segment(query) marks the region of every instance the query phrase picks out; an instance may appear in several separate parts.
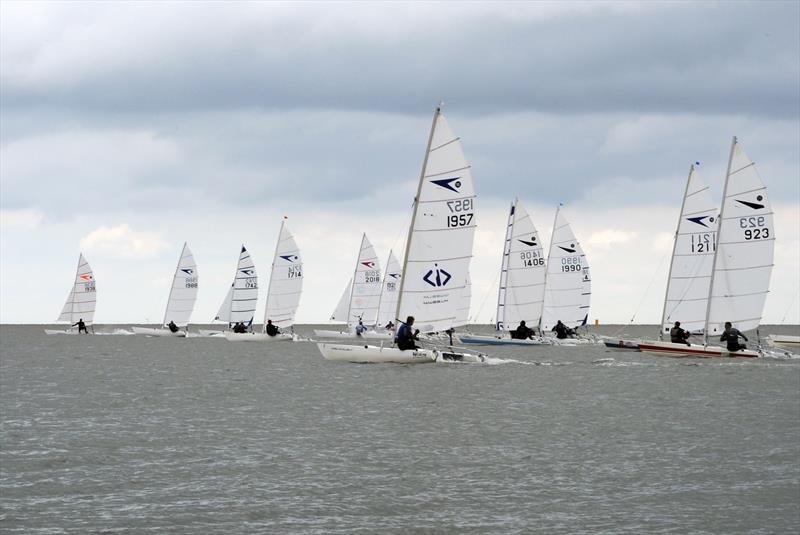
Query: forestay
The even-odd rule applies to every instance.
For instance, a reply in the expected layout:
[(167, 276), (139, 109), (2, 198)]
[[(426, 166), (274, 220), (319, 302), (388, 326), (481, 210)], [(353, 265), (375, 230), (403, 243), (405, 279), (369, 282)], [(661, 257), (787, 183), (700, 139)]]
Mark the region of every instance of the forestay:
[(293, 326), (302, 291), (303, 277), (303, 267), (299, 249), (289, 229), (283, 220), (280, 230), (273, 261), (267, 295), (264, 324), (271, 319), (274, 325), (281, 328)]
[(353, 327), (361, 320), (366, 324), (374, 324), (377, 317), (378, 309), (382, 286), (381, 281), (381, 272), (377, 256), (373, 247), (365, 234), (363, 234), (358, 257), (354, 273), (347, 316), (348, 326)]
[(772, 211), (766, 189), (755, 167), (734, 136), (732, 145), (721, 210), (717, 241), (717, 247), (712, 275), (707, 318), (707, 334), (718, 335), (724, 330), (724, 323), (729, 320), (740, 332), (756, 328), (760, 322), (772, 272), (775, 240)]
[(399, 293), (399, 285), (402, 274), (401, 265), (390, 250), (382, 286), (382, 290), (378, 310), (378, 316), (376, 322), (376, 326), (381, 327), (387, 325), (390, 321), (394, 323)]
[(221, 306), (215, 320), (222, 321), (232, 324), (242, 322), (247, 325), (252, 324), (258, 297), (258, 286), (256, 269), (248, 251), (242, 244), (233, 282), (226, 297)]
[(459, 327), (468, 325), (470, 320), (471, 299), (472, 295), (471, 288), (471, 279), (468, 271), (464, 284), (459, 305), (456, 311), (456, 317), (452, 327)]
[(539, 235), (531, 219), (520, 202), (516, 199), (511, 207), (502, 262), (497, 310), (497, 330), (512, 330), (523, 320), (529, 325), (537, 325), (541, 317), (544, 298), (546, 264)]
[(96, 305), (96, 286), (93, 271), (81, 252), (79, 259), (75, 277), (73, 285), (63, 308), (57, 320), (61, 322), (77, 323), (81, 318), (87, 325), (92, 324)]
[(550, 331), (559, 319), (571, 328), (587, 324), (591, 290), (591, 281), (588, 264), (584, 253), (570, 226), (559, 207), (556, 213), (547, 264), (546, 279), (541, 325), (541, 330)]
[(457, 310), (462, 302), (471, 259), (476, 222), (475, 213), (475, 196), (470, 168), (463, 154), (459, 139), (452, 131), (438, 107), (435, 113), (414, 205), (412, 219), (407, 240), (401, 289), (396, 317), (404, 321), (407, 316), (415, 316), (416, 325), (422, 332), (445, 331), (456, 323)]
[(668, 334), (675, 321), (681, 321), (681, 327), (689, 331), (696, 331), (704, 329), (710, 281), (713, 263), (717, 224), (717, 208), (710, 194), (709, 188), (699, 177), (694, 165), (690, 169), (679, 219), (676, 231), (661, 324), (661, 335)]
[(163, 322), (166, 326), (172, 320), (177, 326), (184, 327), (188, 325), (197, 298), (198, 286), (198, 271), (193, 255), (185, 242), (180, 259), (175, 271)]

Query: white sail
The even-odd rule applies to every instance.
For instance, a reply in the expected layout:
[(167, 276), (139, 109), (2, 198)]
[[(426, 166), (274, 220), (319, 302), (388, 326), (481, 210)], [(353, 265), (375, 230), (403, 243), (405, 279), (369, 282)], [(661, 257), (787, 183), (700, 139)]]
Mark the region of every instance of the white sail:
[(681, 327), (691, 332), (704, 329), (709, 287), (713, 263), (716, 235), (718, 210), (710, 194), (709, 188), (701, 181), (693, 164), (690, 170), (679, 220), (676, 232), (661, 324), (662, 336), (669, 333), (675, 321), (681, 321)]
[(364, 233), (363, 236), (354, 273), (347, 318), (348, 326), (355, 326), (361, 320), (365, 325), (374, 324), (377, 317), (378, 309), (382, 286), (380, 265), (374, 248)]
[(469, 271), (464, 282), (464, 287), (461, 294), (461, 299), (458, 307), (456, 311), (456, 317), (452, 327), (459, 327), (468, 325), (470, 321), (470, 313), (472, 292), (471, 291), (471, 281)]
[(752, 161), (748, 157), (734, 137), (731, 152), (721, 208), (717, 239), (717, 245), (711, 281), (706, 325), (708, 336), (719, 335), (724, 329), (724, 322), (731, 321), (737, 329), (744, 331), (756, 328), (760, 322), (772, 272), (775, 240), (773, 214), (766, 189)]
[(331, 320), (336, 322), (347, 323), (348, 311), (353, 281), (351, 278), (346, 285), (334, 311), (330, 318)]
[(171, 320), (180, 328), (188, 325), (197, 298), (198, 286), (198, 271), (193, 255), (185, 242), (180, 259), (175, 271), (164, 317), (163, 324), (168, 324)]
[(242, 245), (233, 282), (226, 297), (221, 306), (215, 320), (222, 321), (232, 324), (241, 322), (247, 325), (251, 325), (254, 315), (258, 297), (258, 286), (256, 269), (250, 256), (244, 245)]
[(453, 326), (462, 299), (471, 259), (476, 222), (475, 196), (470, 168), (463, 154), (459, 139), (452, 131), (438, 107), (434, 117), (414, 206), (412, 219), (407, 240), (401, 288), (396, 317), (404, 321), (407, 316), (415, 316), (415, 326), (423, 332), (443, 331)]
[(567, 326), (573, 328), (587, 323), (591, 290), (591, 280), (585, 255), (568, 222), (559, 208), (556, 213), (547, 264), (546, 279), (541, 324), (541, 330), (550, 331), (559, 319)]
[(94, 276), (91, 268), (81, 252), (79, 259), (75, 277), (73, 285), (63, 308), (57, 320), (60, 322), (64, 321), (73, 324), (82, 318), (84, 323), (88, 325), (92, 324), (95, 311), (96, 301), (96, 288)]
[(277, 245), (273, 260), (269, 286), (267, 296), (264, 324), (271, 319), (274, 325), (280, 328), (293, 326), (302, 291), (303, 277), (303, 266), (299, 249), (292, 235), (284, 221), (281, 226)]
[(383, 282), (376, 325), (381, 328), (390, 322), (395, 323), (395, 315), (399, 291), (399, 284), (402, 274), (401, 265), (390, 250)]
[(497, 313), (497, 330), (512, 330), (523, 320), (530, 326), (538, 324), (541, 317), (544, 298), (545, 278), (546, 267), (542, 245), (537, 231), (531, 219), (520, 202), (515, 200), (511, 208), (502, 265)]

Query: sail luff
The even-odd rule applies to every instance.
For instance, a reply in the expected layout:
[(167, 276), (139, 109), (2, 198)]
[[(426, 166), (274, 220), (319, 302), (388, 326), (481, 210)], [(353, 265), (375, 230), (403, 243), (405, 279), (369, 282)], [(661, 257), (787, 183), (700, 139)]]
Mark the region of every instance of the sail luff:
[[(559, 212), (561, 204), (558, 205), (554, 218), (553, 226), (551, 231), (551, 235), (548, 252), (547, 265), (548, 267), (545, 272), (544, 288), (545, 296), (547, 295), (547, 287), (549, 267), (553, 251), (554, 237), (556, 230), (556, 226)], [(542, 305), (542, 311), (540, 315), (539, 323), (538, 328), (540, 332), (542, 331), (543, 323), (545, 300), (543, 300)]]
[(282, 222), (272, 266), (265, 310), (264, 324), (271, 319), (273, 324), (281, 328), (286, 328), (292, 326), (302, 293), (303, 279), (303, 265), (299, 247), (287, 226), (283, 220)]
[(509, 260), (511, 245), (511, 237), (513, 234), (513, 227), (515, 219), (514, 215), (516, 210), (517, 198), (511, 204), (507, 225), (502, 257), (501, 262), (501, 267), (499, 280), (495, 327), (496, 330), (503, 330), (506, 325), (506, 317), (505, 313), (506, 309), (507, 293), (508, 269)]
[(162, 325), (166, 325), (170, 321), (174, 321), (179, 327), (188, 325), (196, 300), (198, 288), (198, 276), (196, 264), (187, 243), (185, 242), (173, 276), (166, 308)]
[(408, 265), (409, 253), (411, 245), (411, 240), (419, 206), (419, 201), (424, 181), (426, 169), (430, 154), (431, 146), (438, 117), (441, 112), (441, 106), (437, 106), (434, 112), (420, 175), (417, 191), (413, 203), (412, 216), (407, 235), (403, 260), (402, 273), (395, 316), (398, 321), (405, 321), (405, 318), (400, 318), (400, 313)]
[(268, 320), (269, 302), (277, 261), (281, 238), (285, 223), (285, 218), (281, 220), (281, 225), (279, 231), (278, 240), (277, 238), (272, 262), (270, 276), (267, 289), (267, 297), (265, 305), (264, 317), (262, 325), (263, 327), (263, 332), (266, 332), (267, 320)]

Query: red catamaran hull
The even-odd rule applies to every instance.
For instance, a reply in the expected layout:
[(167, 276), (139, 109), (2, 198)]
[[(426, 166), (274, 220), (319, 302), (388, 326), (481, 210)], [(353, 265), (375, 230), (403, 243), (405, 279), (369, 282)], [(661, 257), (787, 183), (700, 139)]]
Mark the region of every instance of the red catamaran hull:
[(643, 352), (651, 353), (676, 357), (721, 357), (744, 358), (756, 358), (760, 356), (757, 352), (749, 350), (742, 350), (735, 352), (731, 352), (724, 348), (711, 346), (705, 346), (697, 345), (687, 346), (683, 344), (664, 342), (639, 342), (639, 350)]

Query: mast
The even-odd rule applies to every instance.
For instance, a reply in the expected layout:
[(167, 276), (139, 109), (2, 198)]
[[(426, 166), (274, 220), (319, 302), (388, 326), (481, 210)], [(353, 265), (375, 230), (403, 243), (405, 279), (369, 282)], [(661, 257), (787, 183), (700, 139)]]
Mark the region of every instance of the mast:
[(168, 298), (167, 305), (165, 309), (164, 318), (162, 325), (163, 326), (167, 324), (166, 320), (169, 309), (169, 303), (170, 303), (175, 284), (175, 277), (180, 267), (181, 262), (183, 258), (184, 253), (187, 246), (187, 242), (185, 241), (180, 255), (179, 260), (174, 273), (170, 288), (170, 292)]
[(72, 291), (70, 295), (71, 299), (71, 308), (70, 317), (71, 315), (70, 323), (74, 322), (75, 313), (76, 297), (75, 286), (76, 288), (76, 282), (80, 272), (81, 262), (83, 258), (82, 252), (79, 255), (79, 260), (76, 268), (76, 272), (75, 276), (73, 280), (73, 287)]
[(281, 222), (281, 226), (279, 231), (279, 235), (277, 240), (271, 268), (270, 278), (267, 289), (267, 299), (265, 305), (265, 310), (263, 324), (263, 332), (266, 332), (267, 319), (267, 315), (269, 308), (269, 302), (271, 293), (271, 289), (273, 281), (273, 276), (275, 268), (275, 264), (277, 256), (279, 249), (281, 238), (283, 230), (285, 223), (286, 217), (285, 215)]
[(714, 251), (713, 262), (709, 287), (708, 298), (706, 305), (706, 314), (704, 330), (704, 345), (708, 345), (708, 335), (712, 293), (713, 293), (715, 275), (718, 259), (719, 243), (725, 206), (725, 203), (730, 175), (734, 149), (737, 142), (736, 136), (733, 136), (724, 185), (722, 199), (722, 204), (720, 208), (720, 212), (718, 217), (719, 227), (715, 235), (714, 246)]
[(508, 277), (508, 262), (510, 254), (511, 242), (511, 238), (513, 235), (513, 227), (516, 220), (515, 214), (516, 210), (517, 198), (511, 203), (511, 207), (507, 227), (501, 264), (501, 270), (499, 280), (497, 308), (496, 316), (495, 329), (498, 330), (500, 325), (505, 326)]
[(551, 233), (551, 238), (549, 246), (547, 263), (546, 266), (544, 280), (544, 290), (542, 304), (542, 312), (539, 319), (539, 325), (538, 327), (541, 335), (542, 327), (542, 321), (544, 313), (544, 306), (547, 299), (547, 283), (548, 273), (550, 266), (550, 257), (552, 252), (554, 236), (556, 229), (557, 220), (561, 204), (560, 202), (555, 213), (553, 227)]
[[(695, 169), (694, 164), (691, 164), (688, 176), (677, 225), (673, 242), (673, 247), (671, 255), (672, 260), (674, 257), (676, 248), (685, 205), (691, 179)], [(669, 283), (671, 279), (673, 263), (671, 259), (668, 273), (667, 286), (665, 290), (664, 305), (663, 304), (661, 324), (659, 327), (659, 340), (663, 340), (663, 330), (666, 317), (666, 311), (669, 288)]]
[[(416, 195), (414, 201), (411, 221), (409, 227), (406, 242), (402, 270), (403, 275), (401, 278), (395, 316), (399, 316), (402, 301), (403, 289), (406, 278), (408, 257), (411, 243), (411, 239), (419, 205), (419, 199), (421, 192), (435, 128), (438, 117), (441, 112), (442, 103), (439, 103), (434, 112), (432, 123), (427, 144)], [(398, 322), (403, 321), (400, 317), (396, 318)]]

